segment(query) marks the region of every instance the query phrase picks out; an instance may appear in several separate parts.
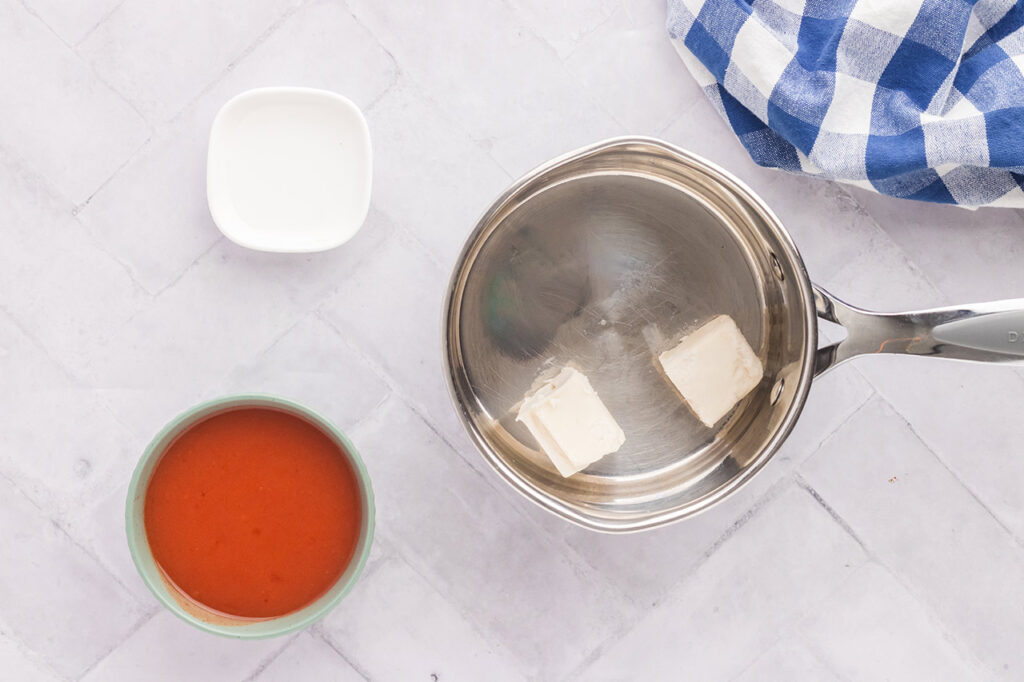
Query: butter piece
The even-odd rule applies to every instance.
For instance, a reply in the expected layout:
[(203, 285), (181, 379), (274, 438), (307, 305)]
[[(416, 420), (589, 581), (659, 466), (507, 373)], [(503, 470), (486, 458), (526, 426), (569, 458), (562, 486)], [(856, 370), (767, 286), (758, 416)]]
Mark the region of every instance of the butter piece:
[(571, 367), (564, 367), (556, 377), (544, 383), (525, 398), (518, 411), (517, 420), (525, 424), (562, 477), (569, 477), (605, 456), (618, 450), (625, 441), (625, 435), (584, 374)]
[(763, 375), (763, 366), (732, 318), (726, 315), (719, 315), (688, 335), (675, 347), (661, 354), (658, 359), (665, 374), (691, 409), (702, 422), (710, 427), (724, 416), (759, 383)]

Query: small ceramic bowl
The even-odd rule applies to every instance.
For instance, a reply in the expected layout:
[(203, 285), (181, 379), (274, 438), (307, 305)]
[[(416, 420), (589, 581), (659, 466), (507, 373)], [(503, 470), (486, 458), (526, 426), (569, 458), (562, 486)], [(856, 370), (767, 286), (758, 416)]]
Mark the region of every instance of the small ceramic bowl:
[[(357, 580), (369, 555), (374, 532), (374, 499), (369, 477), (361, 458), (346, 437), (329, 421), (309, 409), (288, 400), (266, 395), (235, 395), (221, 398), (197, 405), (175, 418), (152, 440), (140, 459), (129, 486), (126, 507), (126, 529), (130, 553), (143, 580), (160, 602), (176, 615), (194, 626), (206, 631), (235, 638), (254, 639), (278, 636), (306, 627), (322, 617), (341, 601)], [(359, 539), (349, 565), (333, 586), (317, 600), (300, 610), (278, 617), (260, 619), (234, 617), (208, 609), (185, 595), (166, 577), (154, 558), (148, 544), (144, 522), (145, 497), (150, 479), (162, 455), (178, 436), (199, 422), (213, 415), (232, 410), (257, 407), (279, 410), (299, 417), (311, 423), (332, 439), (347, 458), (355, 474), (362, 500), (362, 521)]]
[(255, 250), (279, 252), (314, 252), (335, 248), (354, 236), (366, 218), (370, 201), (372, 166), (370, 138), (366, 121), (357, 106), (340, 94), (311, 88), (277, 87), (246, 91), (227, 102), (215, 117), (209, 138), (207, 180), (208, 203), (214, 222), (227, 237), (238, 244)]

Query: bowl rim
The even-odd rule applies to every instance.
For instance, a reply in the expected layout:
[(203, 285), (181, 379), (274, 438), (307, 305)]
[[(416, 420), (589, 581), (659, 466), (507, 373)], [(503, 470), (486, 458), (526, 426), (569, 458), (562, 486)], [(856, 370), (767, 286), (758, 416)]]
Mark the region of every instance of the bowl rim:
[[(368, 560), (375, 531), (375, 502), (370, 476), (357, 450), (345, 434), (329, 420), (310, 408), (289, 399), (263, 393), (244, 393), (227, 395), (198, 403), (175, 416), (151, 440), (140, 457), (129, 483), (125, 506), (125, 529), (130, 554), (140, 577), (160, 603), (179, 618), (203, 631), (238, 639), (262, 639), (284, 635), (305, 628), (324, 617), (348, 594), (362, 573)], [(352, 465), (362, 499), (360, 536), (353, 555), (343, 573), (327, 592), (310, 604), (296, 611), (271, 618), (253, 619), (251, 625), (228, 625), (208, 622), (188, 612), (168, 589), (162, 571), (152, 555), (146, 536), (143, 515), (146, 491), (143, 487), (143, 475), (154, 467), (168, 447), (179, 435), (206, 418), (234, 409), (247, 407), (263, 407), (281, 410), (310, 421), (340, 446), (348, 462)]]
[[(373, 148), (368, 124), (362, 110), (350, 99), (336, 92), (318, 88), (291, 86), (269, 86), (245, 90), (225, 102), (217, 112), (210, 127), (206, 158), (206, 182), (207, 204), (213, 221), (222, 234), (237, 245), (257, 251), (277, 253), (316, 253), (337, 248), (356, 236), (365, 222), (371, 202), (373, 178)], [(237, 217), (231, 217), (224, 205), (227, 201), (222, 185), (224, 181), (215, 169), (222, 154), (220, 142), (227, 117), (233, 109), (251, 100), (272, 102), (277, 98), (291, 96), (316, 97), (339, 106), (353, 117), (354, 127), (361, 142), (365, 144), (366, 152), (361, 175), (366, 188), (351, 228), (340, 230), (334, 238), (300, 245), (288, 245), (288, 240), (279, 238), (281, 233), (275, 231), (276, 238), (259, 240), (251, 237), (253, 229), (239, 230), (238, 226), (246, 223)]]

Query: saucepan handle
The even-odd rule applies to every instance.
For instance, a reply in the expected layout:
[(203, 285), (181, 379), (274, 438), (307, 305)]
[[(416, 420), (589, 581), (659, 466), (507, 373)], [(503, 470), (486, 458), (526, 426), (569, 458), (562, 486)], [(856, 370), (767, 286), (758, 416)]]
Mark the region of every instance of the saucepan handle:
[(847, 338), (817, 350), (815, 374), (819, 374), (848, 359), (862, 354), (893, 353), (941, 357), (978, 362), (1024, 363), (1024, 298), (900, 313), (878, 313), (854, 307), (836, 298), (816, 285), (813, 290), (818, 317), (845, 327)]

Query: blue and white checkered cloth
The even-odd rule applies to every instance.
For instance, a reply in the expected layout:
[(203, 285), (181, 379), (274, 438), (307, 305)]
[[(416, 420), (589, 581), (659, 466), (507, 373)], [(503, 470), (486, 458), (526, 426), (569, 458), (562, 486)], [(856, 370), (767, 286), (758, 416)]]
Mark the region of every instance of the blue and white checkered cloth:
[(1024, 0), (669, 0), (668, 28), (686, 65), (757, 164), (826, 177), (893, 196), (959, 205), (1024, 207)]

